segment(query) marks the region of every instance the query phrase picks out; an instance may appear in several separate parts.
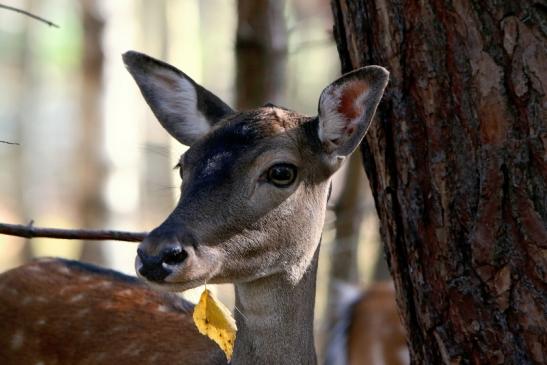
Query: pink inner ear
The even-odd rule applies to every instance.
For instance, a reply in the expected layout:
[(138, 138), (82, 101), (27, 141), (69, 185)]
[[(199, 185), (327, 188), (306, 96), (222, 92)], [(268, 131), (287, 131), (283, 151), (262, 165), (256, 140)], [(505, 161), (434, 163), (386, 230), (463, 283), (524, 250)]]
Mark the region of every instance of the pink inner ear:
[(177, 80), (170, 76), (162, 73), (157, 73), (153, 76), (155, 76), (157, 80), (158, 80), (171, 90), (176, 90), (178, 86), (177, 81)]
[[(361, 80), (354, 80), (348, 82), (344, 85), (340, 97), (340, 101), (337, 110), (340, 114), (344, 115), (347, 119), (352, 120), (360, 116), (363, 112), (363, 106), (356, 103), (357, 99), (362, 95), (368, 91), (368, 85), (365, 81)], [(350, 126), (347, 127), (351, 128)]]

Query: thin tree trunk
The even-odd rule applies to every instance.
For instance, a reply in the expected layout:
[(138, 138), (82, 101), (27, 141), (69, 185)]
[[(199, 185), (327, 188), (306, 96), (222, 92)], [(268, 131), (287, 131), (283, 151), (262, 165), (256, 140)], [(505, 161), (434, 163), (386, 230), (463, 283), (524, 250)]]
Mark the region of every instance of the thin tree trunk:
[[(327, 308), (325, 312), (325, 328), (330, 329), (334, 327), (339, 318), (338, 308), (347, 299), (340, 296), (340, 285), (351, 285), (357, 288), (359, 284), (359, 275), (358, 252), (360, 237), (360, 230), (365, 213), (365, 190), (363, 182), (365, 178), (361, 166), (360, 154), (355, 153), (350, 159), (345, 170), (341, 171), (344, 175), (339, 187), (341, 191), (335, 203), (334, 210), (336, 217), (335, 225), (336, 235), (331, 247), (330, 264), (328, 279)], [(336, 190), (336, 181), (333, 189)]]
[(547, 362), (547, 288), (546, 281), (547, 265), (546, 136), (547, 14), (545, 6), (533, 1), (448, 1), (394, 2), (382, 0), (332, 0), (336, 35), (343, 71), (367, 64), (380, 64), (391, 70), (391, 81), (374, 123), (362, 146), (365, 162), (381, 223), (381, 232), (398, 295), (398, 304), (408, 331), (412, 360), (420, 364), (543, 364)]
[[(140, 205), (144, 222), (153, 222), (158, 225), (172, 209), (175, 203), (175, 196), (172, 192), (178, 190), (172, 179), (174, 174), (172, 168), (174, 164), (171, 154), (170, 143), (172, 139), (162, 128), (158, 128), (157, 122), (152, 114), (148, 112), (147, 117), (151, 121), (144, 124), (144, 132), (142, 136), (145, 152), (143, 156), (143, 172), (140, 179), (141, 188)], [(141, 0), (138, 9), (139, 19), (142, 24), (147, 24), (147, 28), (141, 29), (139, 36), (143, 48), (159, 59), (169, 60), (169, 50), (170, 46), (168, 9), (166, 0), (154, 1)]]
[(341, 194), (334, 209), (336, 216), (336, 220), (335, 224), (336, 234), (331, 263), (330, 279), (339, 280), (357, 285), (359, 276), (358, 261), (358, 249), (360, 228), (362, 223), (365, 212), (365, 191), (363, 184), (365, 178), (361, 168), (360, 155), (355, 153), (350, 159), (343, 185)]
[[(19, 67), (16, 75), (19, 86), (17, 90), (16, 113), (14, 122), (16, 126), (17, 140), (21, 145), (15, 149), (16, 157), (15, 172), (14, 176), (15, 182), (15, 192), (17, 205), (15, 214), (26, 221), (32, 213), (32, 200), (28, 198), (25, 192), (29, 189), (28, 175), (32, 168), (29, 165), (29, 156), (32, 152), (32, 148), (25, 145), (31, 140), (29, 131), (32, 123), (28, 115), (28, 110), (32, 108), (33, 104), (33, 99), (36, 95), (36, 74), (33, 67), (31, 36), (33, 20), (29, 18), (24, 20), (22, 33), (21, 45), (17, 54)], [(33, 255), (32, 245), (30, 240), (25, 240), (22, 247), (19, 255), (17, 264), (24, 263), (32, 259)], [(36, 6), (35, 2), (24, 2), (24, 7), (32, 11)]]
[(287, 31), (284, 16), (285, 0), (238, 0), (238, 22), (236, 38), (236, 55), (237, 59), (236, 82), (237, 91), (236, 100), (236, 107), (243, 110), (269, 102), (282, 104), (285, 91), (286, 56), (287, 50)]
[[(81, 70), (82, 80), (81, 111), (80, 146), (78, 166), (80, 171), (80, 182), (78, 208), (82, 227), (99, 227), (104, 225), (105, 217), (105, 205), (102, 196), (103, 184), (106, 172), (102, 159), (102, 136), (101, 101), (103, 70), (104, 59), (102, 51), (102, 38), (104, 23), (98, 12), (96, 2), (91, 0), (81, 0), (81, 8), (84, 40)], [(97, 264), (104, 264), (105, 258), (102, 246), (84, 241), (80, 260)]]

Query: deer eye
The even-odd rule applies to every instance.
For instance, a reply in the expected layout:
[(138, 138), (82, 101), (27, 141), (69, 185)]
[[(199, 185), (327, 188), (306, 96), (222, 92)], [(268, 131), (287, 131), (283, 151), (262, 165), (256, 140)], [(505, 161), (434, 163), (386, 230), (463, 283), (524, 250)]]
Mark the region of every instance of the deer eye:
[(292, 184), (296, 177), (296, 167), (293, 165), (285, 163), (281, 163), (271, 166), (267, 172), (267, 180), (271, 183), (277, 187), (286, 187)]

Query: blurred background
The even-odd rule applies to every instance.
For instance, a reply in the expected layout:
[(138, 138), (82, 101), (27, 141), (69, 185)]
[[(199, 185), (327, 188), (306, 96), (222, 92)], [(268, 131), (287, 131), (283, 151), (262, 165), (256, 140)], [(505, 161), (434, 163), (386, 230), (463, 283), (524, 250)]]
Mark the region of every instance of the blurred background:
[[(245, 109), (271, 102), (310, 115), (316, 115), (318, 98), (323, 88), (339, 76), (339, 61), (332, 35), (331, 9), (328, 0), (286, 0), (263, 6), (261, 1), (209, 0), (99, 0), (95, 1), (51, 0), (3, 0), (3, 4), (30, 11), (60, 25), (58, 29), (11, 11), (0, 10), (0, 140), (18, 144), (0, 143), (0, 222), (62, 228), (87, 228), (147, 231), (160, 224), (173, 208), (178, 197), (179, 176), (172, 168), (185, 148), (169, 137), (152, 115), (121, 61), (121, 54), (129, 49), (137, 50), (173, 64), (237, 109)], [(360, 161), (361, 155), (356, 153), (336, 178), (321, 249), (317, 303), (318, 342), (331, 319), (335, 282), (344, 282), (363, 289), (372, 281), (388, 277), (379, 243), (376, 213)], [(60, 256), (100, 264), (132, 275), (136, 243), (63, 241), (39, 238), (28, 240), (0, 234), (0, 272), (40, 256)], [(228, 306), (234, 302), (231, 285), (214, 288)], [(183, 294), (194, 302), (201, 288)]]

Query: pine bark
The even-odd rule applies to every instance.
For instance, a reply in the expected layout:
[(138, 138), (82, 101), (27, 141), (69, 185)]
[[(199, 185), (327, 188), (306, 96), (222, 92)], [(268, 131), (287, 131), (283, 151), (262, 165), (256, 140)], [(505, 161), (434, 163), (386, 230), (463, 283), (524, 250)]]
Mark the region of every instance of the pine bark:
[(344, 72), (368, 64), (381, 64), (391, 71), (390, 82), (374, 123), (362, 145), (365, 166), (374, 196), (389, 265), (396, 285), (399, 309), (409, 334), (409, 345), (414, 364), (543, 364), (547, 362), (547, 231), (546, 166), (547, 8), (538, 1), (451, 0), (441, 1), (332, 0), (335, 23), (335, 35)]

